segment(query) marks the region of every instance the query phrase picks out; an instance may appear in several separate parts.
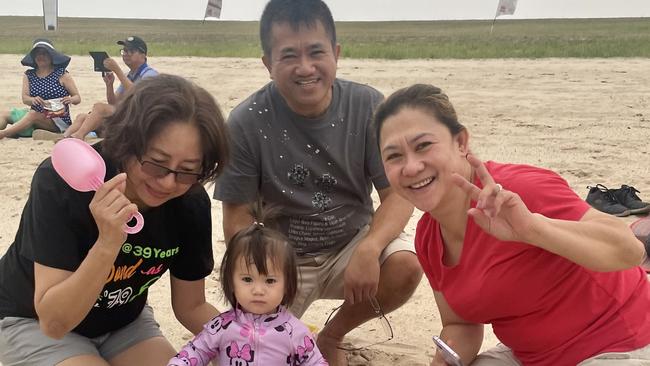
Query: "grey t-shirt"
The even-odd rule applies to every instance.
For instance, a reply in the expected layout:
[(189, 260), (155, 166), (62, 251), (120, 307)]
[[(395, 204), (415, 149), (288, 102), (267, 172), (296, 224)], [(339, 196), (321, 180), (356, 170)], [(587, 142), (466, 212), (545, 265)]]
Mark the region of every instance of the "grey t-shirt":
[(233, 144), (231, 162), (216, 182), (214, 198), (225, 202), (238, 204), (252, 202), (261, 194), (265, 202), (280, 206), (282, 215), (279, 219), (280, 228), (293, 243), (299, 255), (317, 255), (335, 250), (347, 244), (358, 231), (370, 222), (374, 211), (371, 198), (372, 184), (379, 190), (389, 186), (384, 172), (374, 134), (371, 127), (373, 110), (383, 97), (378, 91), (368, 86), (337, 78), (333, 86), (332, 101), (324, 116), (313, 119), (307, 119), (292, 112), (272, 81), (236, 107), (229, 116), (228, 125)]

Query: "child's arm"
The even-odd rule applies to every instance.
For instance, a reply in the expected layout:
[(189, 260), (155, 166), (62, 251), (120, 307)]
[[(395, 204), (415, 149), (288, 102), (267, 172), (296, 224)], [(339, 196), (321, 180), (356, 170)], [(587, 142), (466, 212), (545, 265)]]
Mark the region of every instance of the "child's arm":
[(294, 332), (292, 337), (292, 341), (294, 349), (293, 357), (296, 365), (313, 366), (327, 366), (328, 362), (323, 357), (317, 346), (312, 332), (301, 321), (294, 317), (293, 322)]
[(215, 327), (215, 324), (222, 324), (222, 320), (219, 315), (203, 326), (205, 328), (198, 334), (180, 350), (178, 354), (169, 361), (168, 366), (185, 366), (189, 365), (196, 366), (206, 366), (214, 359), (218, 357), (220, 352), (219, 345), (222, 335), (226, 331), (219, 327)]

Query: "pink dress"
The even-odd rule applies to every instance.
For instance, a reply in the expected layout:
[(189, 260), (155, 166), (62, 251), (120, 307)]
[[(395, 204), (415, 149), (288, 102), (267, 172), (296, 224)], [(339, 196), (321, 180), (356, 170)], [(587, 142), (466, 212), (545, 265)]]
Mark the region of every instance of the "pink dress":
[(207, 365), (212, 359), (218, 359), (219, 365), (236, 365), (240, 366), (269, 365), (328, 365), (318, 349), (311, 333), (303, 323), (280, 305), (277, 313), (259, 315), (244, 312), (240, 309), (227, 311), (217, 316), (205, 325), (203, 331), (196, 336), (169, 362), (167, 366), (200, 366)]

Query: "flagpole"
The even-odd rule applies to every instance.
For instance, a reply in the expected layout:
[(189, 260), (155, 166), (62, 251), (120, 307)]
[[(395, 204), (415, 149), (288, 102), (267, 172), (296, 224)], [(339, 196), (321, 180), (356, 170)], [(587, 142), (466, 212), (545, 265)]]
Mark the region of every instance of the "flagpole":
[[(205, 23), (206, 15), (208, 14), (204, 13), (204, 17), (202, 23), (203, 24)], [(209, 1), (211, 0), (207, 0), (206, 8), (206, 10), (209, 5)]]
[(493, 28), (497, 17), (496, 14), (491, 25), (490, 34), (491, 35), (493, 31)]

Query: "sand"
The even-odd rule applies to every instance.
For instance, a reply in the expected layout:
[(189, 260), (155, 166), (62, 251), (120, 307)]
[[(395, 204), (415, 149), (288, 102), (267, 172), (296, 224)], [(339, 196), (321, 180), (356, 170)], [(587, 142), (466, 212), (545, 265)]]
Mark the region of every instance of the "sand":
[[(647, 148), (650, 129), (650, 59), (588, 59), (502, 60), (407, 60), (403, 61), (342, 59), (339, 63), (338, 77), (370, 84), (386, 94), (413, 83), (430, 83), (440, 87), (448, 94), (456, 107), (461, 121), (470, 129), (472, 149), (483, 159), (531, 164), (552, 169), (560, 173), (581, 197), (586, 197), (586, 186), (599, 183), (618, 188), (622, 184), (632, 185), (641, 191), (640, 197), (650, 201), (650, 179)], [(350, 365), (428, 365), (433, 353), (431, 336), (440, 332), (441, 324), (430, 287), (424, 277), (415, 294), (406, 305), (388, 316), (395, 333), (393, 341), (352, 355)], [(218, 58), (174, 58), (150, 57), (149, 63), (160, 71), (185, 76), (206, 88), (216, 97), (226, 114), (242, 100), (270, 79), (260, 59)], [(0, 139), (0, 254), (12, 242), (28, 192), (33, 170), (51, 151), (53, 142), (28, 139)], [(99, 75), (92, 71), (91, 57), (75, 56), (69, 67), (82, 96), (82, 103), (72, 109), (73, 114), (88, 112), (93, 103), (104, 99), (104, 85)], [(168, 281), (162, 278), (152, 289), (150, 299), (164, 332), (175, 346), (180, 347), (190, 336), (174, 318), (170, 307)], [(0, 55), (0, 65), (4, 76), (0, 93), (0, 111), (20, 104), (22, 66), (18, 63), (23, 55)], [(317, 301), (302, 319), (320, 327), (336, 302)], [(215, 259), (219, 262), (223, 249), (220, 202), (212, 201)], [(221, 307), (216, 271), (208, 281), (208, 299)], [(487, 326), (483, 349), (498, 342)], [(411, 234), (421, 213), (416, 212), (406, 230)], [(634, 217), (623, 218), (630, 224)]]

